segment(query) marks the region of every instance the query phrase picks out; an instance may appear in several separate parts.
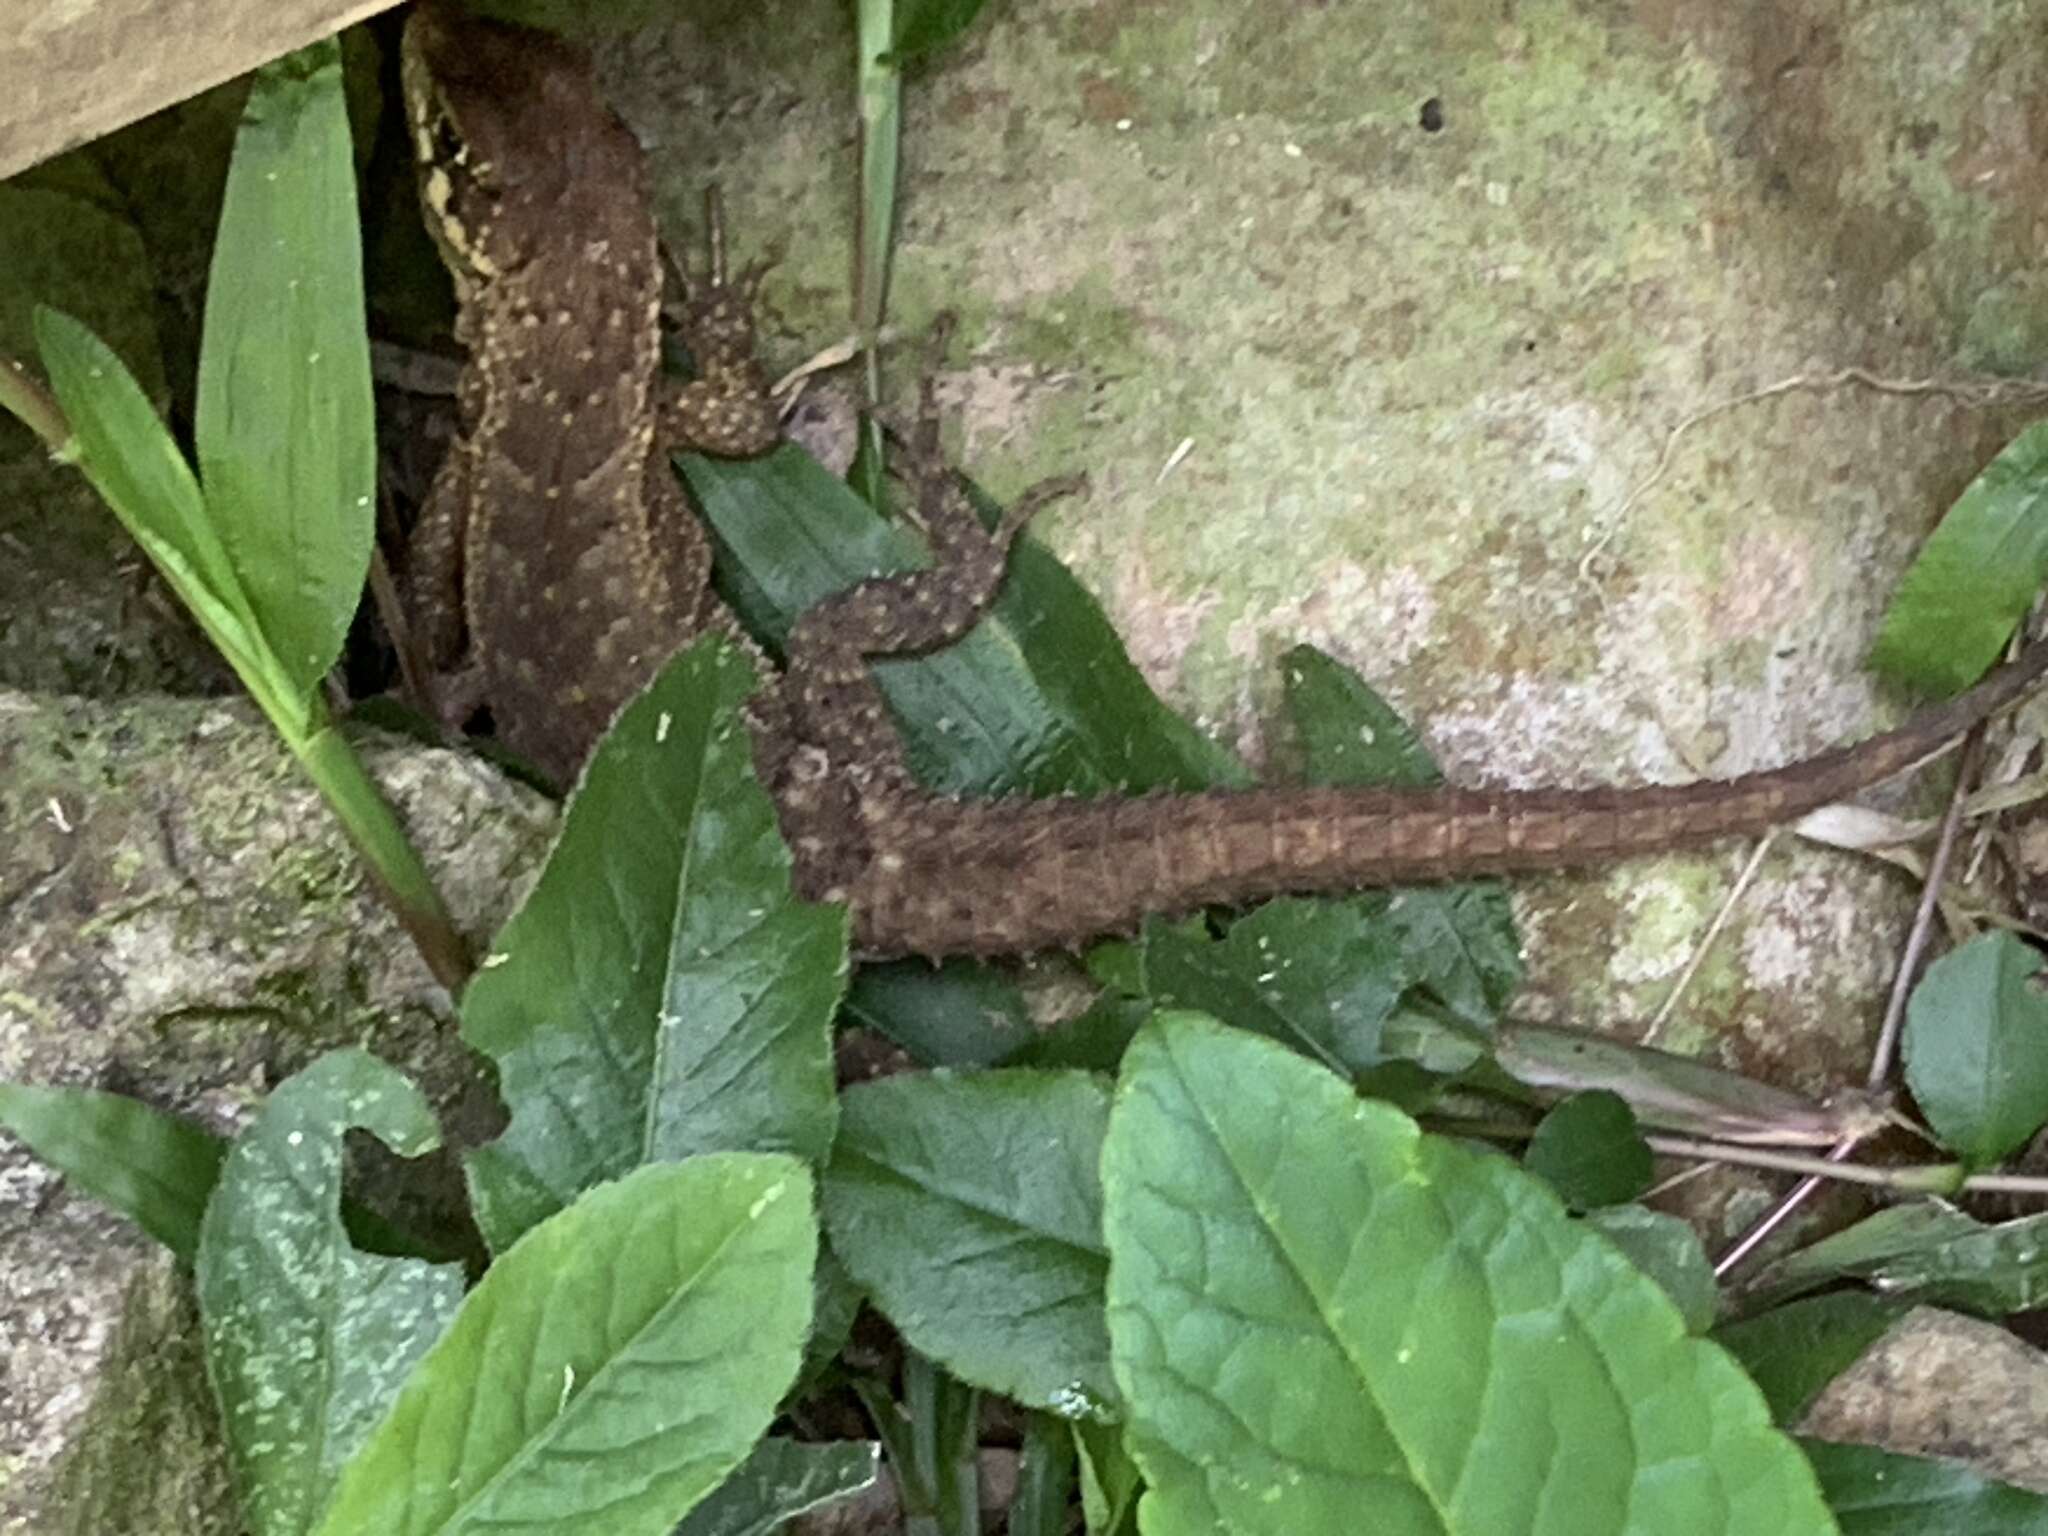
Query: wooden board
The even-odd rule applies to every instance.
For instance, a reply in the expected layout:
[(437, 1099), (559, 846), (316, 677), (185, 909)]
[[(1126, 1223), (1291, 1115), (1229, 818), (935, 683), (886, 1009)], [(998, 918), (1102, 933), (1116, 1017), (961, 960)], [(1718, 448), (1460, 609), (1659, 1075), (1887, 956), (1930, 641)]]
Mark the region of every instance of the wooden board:
[(388, 8), (395, 0), (0, 0), (6, 24), (0, 27), (0, 177), (5, 177)]

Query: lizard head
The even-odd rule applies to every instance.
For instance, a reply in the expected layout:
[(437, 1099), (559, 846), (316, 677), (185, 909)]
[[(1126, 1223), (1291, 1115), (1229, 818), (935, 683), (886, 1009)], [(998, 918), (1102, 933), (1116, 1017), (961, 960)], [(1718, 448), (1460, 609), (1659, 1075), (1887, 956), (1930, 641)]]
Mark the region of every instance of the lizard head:
[(612, 234), (635, 239), (641, 230), (611, 230), (623, 211), (644, 207), (644, 161), (632, 134), (601, 104), (587, 58), (580, 51), (546, 33), (474, 18), (430, 0), (409, 18), (401, 48), (401, 76), (426, 222), (458, 282), (481, 286), (527, 263), (537, 245), (568, 233), (592, 243)]

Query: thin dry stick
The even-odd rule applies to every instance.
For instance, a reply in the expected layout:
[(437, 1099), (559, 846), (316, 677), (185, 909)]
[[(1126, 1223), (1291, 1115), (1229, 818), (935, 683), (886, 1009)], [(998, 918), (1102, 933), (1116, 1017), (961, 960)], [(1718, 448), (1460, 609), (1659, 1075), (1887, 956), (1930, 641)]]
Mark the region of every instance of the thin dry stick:
[(1998, 1192), (2037, 1195), (2048, 1194), (2048, 1177), (2023, 1175), (1975, 1175), (1960, 1177), (1961, 1165), (1879, 1166), (1846, 1162), (1836, 1156), (1845, 1148), (1832, 1148), (1824, 1158), (1796, 1151), (1652, 1134), (1643, 1138), (1648, 1146), (1660, 1155), (1802, 1173), (1813, 1183), (1829, 1179), (1878, 1187), (1945, 1194)]
[(1846, 367), (1829, 374), (1798, 374), (1705, 407), (1682, 419), (1667, 433), (1658, 458), (1649, 475), (1635, 484), (1605, 521), (1607, 525), (1579, 561), (1580, 579), (1591, 580), (1591, 566), (1611, 541), (1629, 511), (1668, 474), (1680, 438), (1704, 422), (1741, 407), (1802, 390), (1817, 392), (1855, 384), (1883, 393), (1906, 396), (1942, 394), (1971, 409), (2036, 405), (2048, 402), (2048, 385), (2028, 381), (2004, 379), (1988, 380), (1895, 379), (1877, 375), (1858, 367)]
[(1772, 828), (1757, 844), (1741, 873), (1696, 946), (1675, 986), (1654, 1015), (1644, 1034), (1644, 1044), (1654, 1041), (1701, 968), (1705, 959), (1729, 921), (1736, 906), (1754, 880), (1764, 859), (1777, 840), (1778, 829)]
[(1957, 781), (1946, 811), (1927, 881), (1894, 983), (1865, 1084), (1872, 1092), (1882, 1089), (1891, 1076), (1906, 1008), (1928, 942), (1946, 873), (1962, 830), (1969, 786), (1981, 772), (1987, 728), (1981, 723), (1968, 734), (1957, 767)]
[[(1962, 825), (1969, 784), (1977, 772), (1982, 753), (1985, 730), (1981, 724), (1968, 734), (1958, 766), (1956, 785), (1950, 797), (1911, 930), (1895, 976), (1884, 1021), (1866, 1080), (1870, 1090), (1882, 1089), (1888, 1077), (1907, 1000), (1939, 906), (1941, 891)], [(1810, 1172), (1716, 1261), (1713, 1272), (1718, 1280), (1740, 1265), (1810, 1197), (1821, 1183), (1822, 1174)], [(1853, 1153), (1858, 1141), (1851, 1137), (1831, 1148), (1825, 1161), (1841, 1164)]]

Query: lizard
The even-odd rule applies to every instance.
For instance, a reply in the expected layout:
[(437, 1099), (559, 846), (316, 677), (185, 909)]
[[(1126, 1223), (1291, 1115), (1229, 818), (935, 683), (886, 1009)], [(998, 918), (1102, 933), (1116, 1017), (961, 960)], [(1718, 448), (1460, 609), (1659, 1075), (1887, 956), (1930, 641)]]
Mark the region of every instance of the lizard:
[[(707, 535), (688, 512), (666, 457), (675, 444), (743, 457), (768, 450), (777, 435), (754, 353), (747, 284), (726, 285), (718, 259), (682, 323), (701, 376), (691, 391), (665, 398), (656, 387), (661, 279), (643, 152), (602, 100), (582, 53), (546, 35), (463, 17), (432, 0), (407, 22), (403, 70), (425, 215), (455, 280), (467, 362), (459, 391), (464, 427), (414, 542), (414, 591), (446, 607), (430, 629), (447, 672), (435, 706), (454, 725), (487, 699), (498, 734), (560, 780), (572, 776), (612, 717), (668, 655), (707, 630), (739, 637), (739, 624), (710, 589)], [(894, 460), (934, 554), (930, 568), (866, 579), (813, 605), (789, 633), (783, 674), (749, 705), (757, 762), (791, 853), (795, 894), (848, 905), (855, 951), (863, 957), (1021, 954), (1133, 929), (1146, 915), (1422, 880), (1587, 866), (1761, 832), (1901, 771), (2024, 694), (2048, 667), (2046, 639), (1972, 689), (1869, 741), (1740, 778), (1634, 788), (1500, 790), (1271, 787), (1084, 799), (957, 799), (917, 783), (866, 661), (941, 648), (965, 635), (997, 595), (1012, 541), (1032, 511), (1076, 482), (1050, 481), (1020, 496), (993, 530), (984, 528), (939, 452), (930, 369), (917, 421)]]
[(427, 662), (430, 712), (455, 730), (487, 703), (498, 738), (556, 782), (566, 782), (620, 706), (682, 642), (710, 628), (742, 635), (710, 587), (712, 549), (667, 461), (671, 447), (745, 458), (774, 446), (780, 430), (754, 348), (749, 278), (728, 285), (718, 240), (704, 285), (687, 296), (680, 328), (699, 376), (682, 389), (659, 389), (663, 273), (643, 151), (624, 124), (601, 105), (586, 56), (547, 33), (476, 19), (437, 3), (409, 16), (401, 41), (401, 78), (425, 224), (456, 286), (456, 335), (468, 354), (456, 386), (461, 428), (432, 484), (406, 553), (406, 604)]

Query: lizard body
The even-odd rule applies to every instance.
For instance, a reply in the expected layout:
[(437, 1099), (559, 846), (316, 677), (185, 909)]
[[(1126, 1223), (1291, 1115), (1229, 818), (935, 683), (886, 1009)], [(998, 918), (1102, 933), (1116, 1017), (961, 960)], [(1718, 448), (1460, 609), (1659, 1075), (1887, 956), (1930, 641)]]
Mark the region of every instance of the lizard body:
[(662, 274), (643, 153), (623, 123), (601, 106), (584, 56), (546, 34), (472, 19), (431, 4), (416, 10), (403, 35), (402, 73), (426, 222), (457, 287), (457, 334), (470, 356), (457, 388), (462, 427), (430, 494), (408, 554), (409, 599), (435, 679), (430, 704), (446, 726), (458, 728), (486, 702), (499, 737), (558, 782), (566, 782), (619, 708), (681, 643), (712, 626), (740, 633), (710, 589), (711, 547), (667, 461), (672, 445), (737, 457), (766, 451), (778, 436), (742, 295), (727, 289), (718, 270), (690, 304), (683, 330), (698, 365), (699, 381), (666, 399), (658, 392)]
[[(447, 608), (431, 633), (439, 658), (456, 662), (435, 703), (452, 725), (487, 699), (499, 734), (559, 780), (569, 778), (618, 709), (673, 651), (708, 629), (740, 633), (709, 585), (709, 547), (666, 463), (670, 444), (748, 455), (773, 442), (742, 295), (715, 283), (684, 324), (703, 382), (673, 406), (657, 394), (660, 277), (642, 153), (601, 101), (582, 55), (543, 35), (460, 18), (430, 3), (408, 23), (404, 64), (426, 213), (456, 283), (468, 363), (461, 388), (464, 436), (437, 482), (415, 551), (415, 591)], [(797, 894), (850, 905), (855, 948), (865, 956), (1019, 953), (1132, 929), (1148, 914), (1453, 876), (1584, 866), (1762, 831), (1898, 772), (2021, 695), (2048, 666), (2046, 640), (1966, 694), (1868, 742), (1741, 778), (1630, 789), (1502, 791), (1281, 788), (1082, 800), (963, 800), (934, 794), (915, 783), (866, 659), (935, 649), (963, 636), (996, 596), (1013, 534), (1057, 483), (1027, 493), (993, 532), (984, 529), (939, 457), (928, 379), (923, 423), (899, 458), (935, 556), (931, 569), (865, 580), (807, 610), (789, 635), (786, 675), (755, 704), (756, 756), (793, 856)]]

